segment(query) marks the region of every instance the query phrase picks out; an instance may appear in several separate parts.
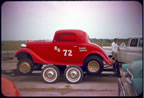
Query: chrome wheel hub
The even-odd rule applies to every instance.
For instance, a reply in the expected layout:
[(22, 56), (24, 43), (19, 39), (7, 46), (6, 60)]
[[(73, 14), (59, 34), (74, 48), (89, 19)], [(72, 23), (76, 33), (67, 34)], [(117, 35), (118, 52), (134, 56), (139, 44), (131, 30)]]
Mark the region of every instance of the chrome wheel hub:
[(54, 72), (53, 71), (49, 71), (47, 74), (48, 79), (49, 78), (52, 78), (54, 76)]
[(76, 78), (78, 74), (77, 72), (73, 70), (73, 71), (70, 72), (70, 74), (71, 78)]

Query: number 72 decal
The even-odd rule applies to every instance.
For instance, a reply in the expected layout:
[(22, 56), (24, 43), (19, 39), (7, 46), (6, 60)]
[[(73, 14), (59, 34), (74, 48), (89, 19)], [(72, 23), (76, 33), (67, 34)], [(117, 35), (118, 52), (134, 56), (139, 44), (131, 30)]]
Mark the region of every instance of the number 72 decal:
[(63, 52), (64, 52), (64, 56), (72, 56), (72, 50), (68, 50), (64, 49)]

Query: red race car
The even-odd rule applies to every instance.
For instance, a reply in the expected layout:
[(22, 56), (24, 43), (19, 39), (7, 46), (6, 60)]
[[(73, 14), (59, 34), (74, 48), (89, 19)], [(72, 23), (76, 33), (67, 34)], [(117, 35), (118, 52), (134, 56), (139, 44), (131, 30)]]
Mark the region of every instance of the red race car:
[(55, 82), (58, 78), (61, 70), (64, 69), (64, 75), (67, 80), (72, 83), (76, 83), (83, 79), (83, 71), (85, 71), (89, 73), (99, 74), (103, 71), (104, 67), (104, 63), (108, 64), (109, 65), (113, 65), (114, 63), (105, 53), (101, 47), (97, 45), (90, 42), (89, 39), (88, 35), (84, 31), (78, 30), (58, 30), (60, 31), (56, 31), (54, 37), (53, 41), (27, 41), (26, 44), (22, 44), (21, 46), (22, 48), (16, 52), (15, 56), (16, 56), (19, 61), (17, 65), (17, 70), (22, 74), (27, 74), (32, 73), (33, 70), (41, 69), (43, 65), (47, 64), (49, 65), (42, 69), (42, 76), (45, 81), (49, 83)]

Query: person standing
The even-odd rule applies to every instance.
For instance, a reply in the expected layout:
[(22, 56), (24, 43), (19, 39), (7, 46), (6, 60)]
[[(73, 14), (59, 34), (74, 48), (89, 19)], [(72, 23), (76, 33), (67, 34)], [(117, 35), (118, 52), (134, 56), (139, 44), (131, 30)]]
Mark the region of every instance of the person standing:
[(114, 60), (118, 60), (118, 52), (120, 49), (118, 45), (117, 46), (118, 40), (119, 39), (115, 38), (111, 45), (112, 49), (112, 56)]

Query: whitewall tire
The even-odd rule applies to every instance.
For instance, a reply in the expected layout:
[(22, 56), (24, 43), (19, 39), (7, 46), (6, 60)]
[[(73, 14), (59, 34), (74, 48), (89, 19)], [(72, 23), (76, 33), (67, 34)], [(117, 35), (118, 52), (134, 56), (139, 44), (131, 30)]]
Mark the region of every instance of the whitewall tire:
[(66, 80), (71, 83), (76, 83), (80, 82), (83, 78), (84, 74), (83, 76), (83, 69), (82, 71), (81, 67), (72, 65), (68, 67), (65, 69), (64, 75)]
[(55, 66), (53, 65), (50, 65), (46, 66), (44, 69), (43, 67), (42, 73), (42, 77), (45, 82), (49, 83), (53, 83), (57, 81), (59, 77), (60, 71), (59, 73), (59, 69)]

